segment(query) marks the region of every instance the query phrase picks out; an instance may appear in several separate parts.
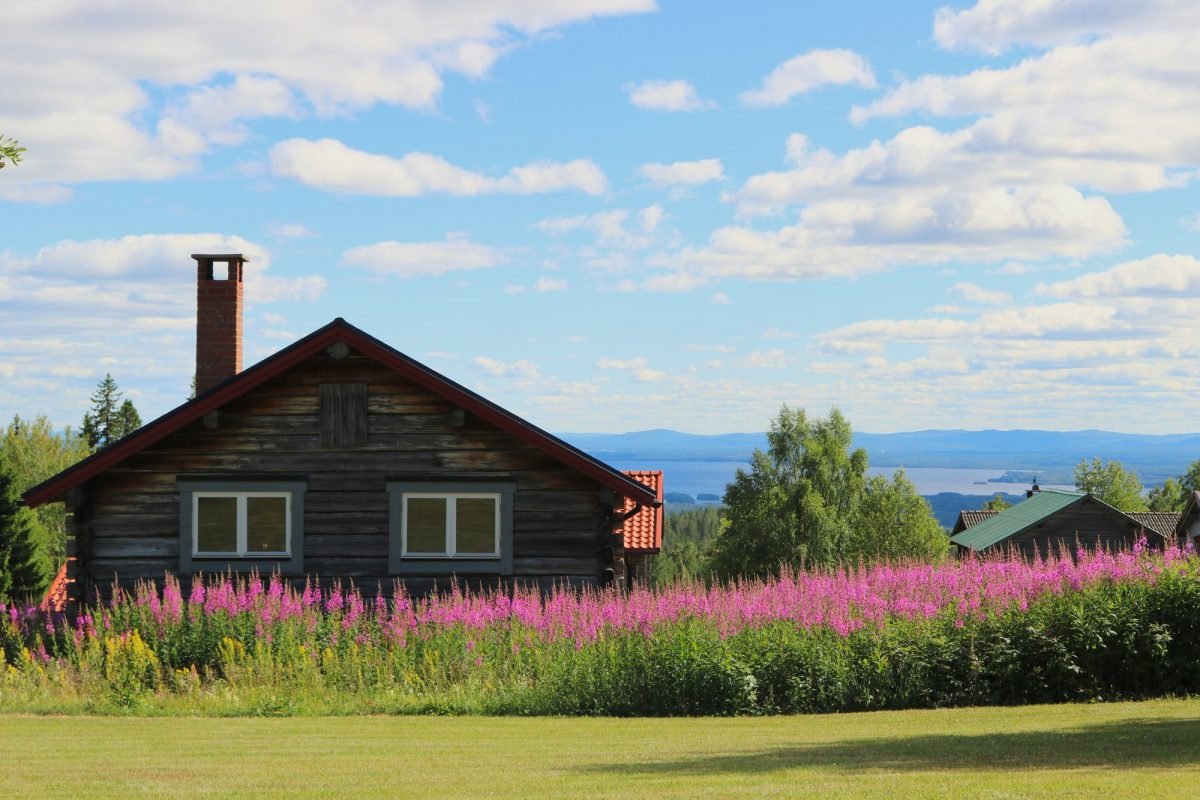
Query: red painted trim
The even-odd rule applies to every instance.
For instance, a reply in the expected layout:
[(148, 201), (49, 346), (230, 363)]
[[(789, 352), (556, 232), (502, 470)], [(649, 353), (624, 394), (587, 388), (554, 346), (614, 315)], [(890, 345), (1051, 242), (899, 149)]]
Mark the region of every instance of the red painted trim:
[(67, 492), (207, 414), (244, 394), (338, 341), (343, 342), (417, 383), (623, 496), (648, 505), (662, 505), (648, 488), (618, 471), (392, 348), (342, 319), (338, 318), (291, 345), (148, 424), (128, 436), (25, 492), (23, 496), (28, 506), (33, 508), (60, 498)]

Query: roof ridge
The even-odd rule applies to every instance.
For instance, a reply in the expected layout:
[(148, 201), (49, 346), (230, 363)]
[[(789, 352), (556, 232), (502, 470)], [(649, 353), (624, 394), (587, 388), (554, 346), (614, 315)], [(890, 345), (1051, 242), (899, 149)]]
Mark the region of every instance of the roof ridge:
[(343, 341), (369, 357), (434, 393), (473, 413), (493, 425), (621, 495), (652, 505), (659, 502), (647, 487), (616, 469), (410, 357), (339, 317), (255, 364), (169, 411), (123, 438), (26, 491), (23, 496), (30, 508), (58, 499), (68, 491), (244, 394), (338, 341)]

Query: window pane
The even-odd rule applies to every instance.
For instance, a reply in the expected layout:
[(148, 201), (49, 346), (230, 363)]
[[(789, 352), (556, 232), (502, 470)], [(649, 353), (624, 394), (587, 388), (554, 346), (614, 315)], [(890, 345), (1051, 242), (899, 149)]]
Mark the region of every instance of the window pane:
[(264, 552), (285, 552), (287, 547), (286, 530), (286, 497), (247, 497), (247, 553)]
[(411, 498), (407, 498), (407, 553), (438, 554), (446, 552), (446, 500), (442, 498)]
[(197, 502), (198, 516), (197, 551), (204, 553), (235, 553), (237, 548), (237, 497), (198, 497)]
[(456, 553), (461, 554), (496, 554), (495, 523), (496, 501), (492, 498), (457, 498)]

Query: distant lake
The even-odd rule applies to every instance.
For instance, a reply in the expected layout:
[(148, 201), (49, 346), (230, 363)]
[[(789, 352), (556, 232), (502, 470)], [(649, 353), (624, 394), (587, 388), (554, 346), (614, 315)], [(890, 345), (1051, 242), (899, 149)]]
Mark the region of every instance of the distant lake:
[[(622, 470), (664, 470), (664, 489), (669, 492), (683, 492), (694, 497), (702, 492), (722, 496), (728, 483), (732, 481), (738, 468), (749, 468), (747, 463), (712, 461), (660, 461), (640, 460), (613, 460), (611, 465)], [(992, 478), (1002, 476), (1009, 468), (982, 469), (921, 468), (907, 468), (904, 473), (915, 484), (920, 494), (927, 495), (949, 492), (972, 495), (991, 495), (997, 492), (1008, 494), (1019, 494), (1029, 487), (1025, 484), (987, 482)], [(896, 469), (892, 467), (871, 467), (868, 474), (890, 477)], [(1044, 488), (1074, 489), (1074, 486), (1047, 484)]]

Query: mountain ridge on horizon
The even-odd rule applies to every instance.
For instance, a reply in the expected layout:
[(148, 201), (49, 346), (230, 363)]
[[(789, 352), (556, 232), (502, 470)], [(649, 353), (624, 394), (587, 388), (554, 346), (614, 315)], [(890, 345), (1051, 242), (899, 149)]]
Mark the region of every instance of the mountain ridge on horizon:
[[(1028, 429), (1000, 430), (931, 429), (887, 434), (854, 433), (854, 446), (866, 449), (873, 467), (909, 467), (976, 468), (1039, 472), (1071, 470), (1081, 460), (1096, 457), (1120, 461), (1127, 467), (1136, 471), (1147, 485), (1182, 473), (1194, 460), (1200, 459), (1200, 433), (1158, 434), (1133, 434), (1091, 429), (1063, 431)], [(562, 433), (556, 435), (594, 456), (610, 460), (716, 461), (748, 461), (755, 448), (766, 448), (766, 433), (689, 434), (666, 427), (618, 434), (596, 433)]]

